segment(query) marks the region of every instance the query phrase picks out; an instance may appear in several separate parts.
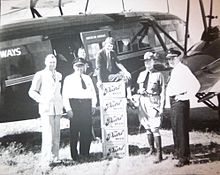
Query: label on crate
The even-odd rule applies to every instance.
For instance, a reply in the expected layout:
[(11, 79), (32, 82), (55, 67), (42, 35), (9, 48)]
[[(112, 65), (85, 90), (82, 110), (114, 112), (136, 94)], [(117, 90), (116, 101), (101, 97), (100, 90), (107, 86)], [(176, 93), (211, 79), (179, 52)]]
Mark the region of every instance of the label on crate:
[(120, 97), (122, 97), (120, 98), (125, 97), (125, 84), (122, 82), (110, 82), (106, 83), (103, 83), (103, 87), (102, 94), (103, 98), (107, 98), (111, 97), (110, 98)]
[(104, 132), (104, 141), (105, 143), (118, 142), (123, 142), (127, 141), (127, 134), (125, 129), (124, 128), (122, 129), (105, 129)]
[(115, 157), (113, 156), (122, 157), (129, 155), (128, 154), (128, 148), (127, 144), (123, 143), (125, 144), (110, 144), (105, 146), (104, 155), (112, 157), (111, 156)]
[(127, 102), (126, 98), (117, 98), (113, 99), (107, 99), (103, 100), (102, 108), (103, 110), (103, 114), (109, 113), (120, 112), (120, 111), (122, 112), (126, 111), (126, 108)]
[(106, 114), (103, 116), (102, 125), (103, 126), (108, 128), (115, 127), (125, 127), (126, 125), (127, 120), (126, 113), (124, 112), (120, 113), (110, 114)]

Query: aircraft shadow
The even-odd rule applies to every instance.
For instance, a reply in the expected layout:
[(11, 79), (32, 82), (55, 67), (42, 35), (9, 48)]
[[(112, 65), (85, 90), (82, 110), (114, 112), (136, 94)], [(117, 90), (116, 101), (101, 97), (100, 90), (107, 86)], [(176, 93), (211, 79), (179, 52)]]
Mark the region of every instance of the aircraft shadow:
[[(215, 142), (211, 142), (207, 145), (197, 144), (190, 144), (191, 160), (192, 163), (195, 164), (207, 163), (209, 162), (220, 161), (220, 144), (214, 143)], [(148, 147), (142, 148), (137, 147), (139, 146), (133, 145), (129, 145), (129, 154), (134, 156), (137, 155), (143, 154), (147, 154), (150, 149)], [(162, 148), (163, 149), (163, 153), (167, 155), (172, 155), (172, 152), (174, 148), (173, 144)]]

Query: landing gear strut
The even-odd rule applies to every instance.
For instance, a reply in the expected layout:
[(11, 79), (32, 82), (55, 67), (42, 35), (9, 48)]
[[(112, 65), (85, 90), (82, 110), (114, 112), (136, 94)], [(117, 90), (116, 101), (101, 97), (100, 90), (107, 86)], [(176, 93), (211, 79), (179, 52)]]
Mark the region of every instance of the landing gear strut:
[(218, 118), (220, 122), (220, 94), (217, 95), (218, 103)]

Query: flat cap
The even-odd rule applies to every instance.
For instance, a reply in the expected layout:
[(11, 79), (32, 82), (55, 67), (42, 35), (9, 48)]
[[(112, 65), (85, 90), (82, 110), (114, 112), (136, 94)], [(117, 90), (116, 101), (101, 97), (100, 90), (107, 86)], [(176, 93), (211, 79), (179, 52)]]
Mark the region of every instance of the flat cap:
[(83, 65), (87, 62), (82, 58), (77, 58), (73, 60), (73, 65)]
[(167, 53), (166, 58), (178, 57), (180, 54), (181, 56), (181, 52), (179, 50), (171, 49), (169, 50), (168, 51), (168, 55)]

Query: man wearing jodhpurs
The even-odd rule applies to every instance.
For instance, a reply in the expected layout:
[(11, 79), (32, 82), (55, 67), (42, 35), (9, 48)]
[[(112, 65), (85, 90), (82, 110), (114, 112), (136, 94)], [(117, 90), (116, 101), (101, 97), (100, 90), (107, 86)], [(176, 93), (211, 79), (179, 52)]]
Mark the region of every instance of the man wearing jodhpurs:
[[(65, 78), (63, 88), (63, 101), (66, 112), (67, 110), (67, 115), (70, 119), (70, 144), (71, 156), (74, 161), (76, 161), (80, 158), (87, 158), (89, 155), (90, 146), (92, 139), (92, 114), (94, 113), (97, 101), (95, 89), (92, 80), (89, 75), (84, 74), (85, 66), (85, 60), (81, 58), (77, 58), (73, 64), (74, 72)], [(78, 140), (80, 143), (79, 154), (77, 148), (77, 144)]]
[(154, 141), (156, 144), (157, 152), (156, 159), (153, 163), (158, 163), (162, 161), (162, 146), (160, 133), (159, 131), (161, 123), (161, 115), (163, 112), (165, 98), (164, 87), (164, 78), (162, 73), (161, 72), (157, 72), (153, 69), (154, 63), (154, 59), (157, 59), (157, 55), (151, 52), (146, 52), (144, 56), (144, 61), (145, 67), (146, 69), (142, 72), (140, 74), (138, 78), (137, 82), (139, 85), (138, 93), (140, 94), (139, 105), (139, 119), (140, 123), (147, 131), (148, 140), (150, 148), (148, 155), (151, 155), (155, 153)]
[(167, 94), (170, 98), (171, 110), (171, 123), (173, 135), (174, 147), (174, 159), (178, 159), (178, 163), (174, 165), (177, 167), (181, 167), (190, 163), (190, 156), (189, 135), (189, 131), (188, 127), (189, 123), (190, 105), (190, 98), (194, 96), (200, 90), (200, 85), (198, 81), (194, 75), (187, 66), (182, 63), (181, 52), (177, 50), (169, 50), (167, 57), (169, 64), (173, 69), (171, 73), (170, 79), (167, 86)]

